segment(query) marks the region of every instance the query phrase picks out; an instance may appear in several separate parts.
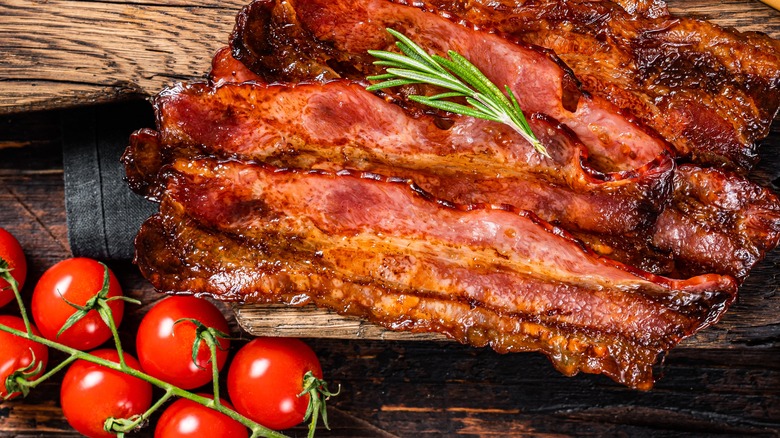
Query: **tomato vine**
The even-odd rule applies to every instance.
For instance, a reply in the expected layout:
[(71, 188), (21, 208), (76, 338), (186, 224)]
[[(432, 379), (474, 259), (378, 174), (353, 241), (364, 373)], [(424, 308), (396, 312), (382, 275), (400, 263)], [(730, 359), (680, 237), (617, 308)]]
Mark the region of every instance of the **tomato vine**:
[[(103, 281), (103, 288), (95, 296), (88, 306), (72, 305), (78, 310), (77, 315), (84, 316), (88, 310), (97, 309), (111, 331), (116, 349), (119, 353), (120, 361), (114, 362), (45, 338), (34, 333), (17, 282), (13, 277), (8, 263), (0, 256), (0, 278), (6, 280), (15, 296), (24, 322), (25, 330), (18, 330), (0, 323), (0, 330), (27, 340), (33, 341), (67, 354), (68, 357), (40, 377), (34, 378), (42, 368), (41, 363), (34, 358), (31, 364), (12, 373), (5, 381), (9, 390), (6, 399), (12, 393), (11, 389), (26, 396), (30, 391), (78, 359), (97, 364), (116, 371), (135, 377), (163, 390), (164, 394), (144, 413), (130, 418), (107, 418), (104, 424), (104, 429), (121, 437), (141, 426), (172, 397), (179, 397), (197, 403), (227, 416), (251, 430), (251, 437), (283, 438), (287, 436), (257, 423), (220, 402), (218, 381), (219, 371), (216, 366), (216, 356), (219, 346), (218, 339), (227, 335), (218, 331), (210, 329), (195, 321), (189, 321), (198, 324), (198, 334), (192, 352), (197, 352), (198, 345), (203, 341), (208, 345), (211, 356), (213, 379), (213, 399), (183, 389), (128, 366), (123, 359), (122, 348), (112, 311), (99, 311), (108, 309), (106, 293), (107, 281)], [(311, 418), (312, 423), (309, 428), (309, 437), (313, 436), (317, 420), (317, 411), (326, 412), (321, 407), (312, 407), (315, 411)], [(321, 394), (326, 398), (332, 395), (323, 384)], [(108, 268), (104, 265), (106, 280), (108, 277)], [(68, 323), (72, 325), (78, 317)], [(306, 391), (312, 390), (310, 383)]]

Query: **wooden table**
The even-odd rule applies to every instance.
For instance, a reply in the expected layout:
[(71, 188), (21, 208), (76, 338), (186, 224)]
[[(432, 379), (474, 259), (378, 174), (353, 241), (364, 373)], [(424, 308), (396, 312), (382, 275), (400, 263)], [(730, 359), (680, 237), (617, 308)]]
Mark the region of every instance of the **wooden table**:
[[(327, 379), (342, 386), (342, 395), (331, 401), (331, 432), (321, 430), (319, 436), (524, 436), (779, 436), (780, 423), (780, 251), (775, 251), (756, 269), (741, 291), (741, 298), (720, 323), (673, 349), (657, 371), (663, 376), (653, 391), (644, 393), (626, 389), (601, 376), (562, 377), (541, 354), (501, 354), (445, 342), (307, 339), (321, 358)], [(63, 117), (72, 105), (144, 95), (179, 77), (152, 74), (140, 56), (163, 62), (164, 71), (179, 71), (182, 79), (203, 75), (211, 53), (224, 41), (239, 3), (229, 2), (201, 9), (207, 0), (156, 2), (100, 2), (0, 0), (0, 55), (0, 111), (16, 113), (0, 117), (0, 226), (16, 235), (27, 252), (30, 268), (25, 293), (30, 294), (35, 279), (49, 266), (69, 255), (63, 196), (61, 146)], [(76, 436), (63, 419), (58, 404), (58, 383), (56, 379), (33, 392), (27, 400), (0, 404), (0, 436)], [(87, 16), (121, 24), (125, 30), (149, 31), (150, 27), (131, 25), (144, 20), (179, 20), (176, 29), (164, 29), (168, 38), (129, 57), (121, 49), (135, 50), (151, 36), (142, 34), (117, 42), (103, 29), (103, 44), (114, 44), (105, 59), (97, 56), (95, 31), (85, 27), (81, 38), (61, 39), (60, 45), (84, 56), (67, 75), (50, 67), (63, 64), (46, 38), (69, 26), (83, 26)], [(673, 2), (689, 12), (714, 16), (749, 29), (765, 29), (780, 37), (780, 15), (759, 3), (746, 0), (718, 2)], [(145, 304), (129, 311), (122, 328), (123, 342), (133, 351), (133, 333), (145, 311), (160, 298), (129, 263), (113, 263), (125, 291)], [(780, 184), (780, 153), (763, 149), (765, 158), (751, 177), (765, 185)], [(149, 106), (141, 101), (104, 106), (99, 110), (116, 118), (149, 117)], [(42, 24), (37, 35), (8, 37), (23, 28), (23, 21), (35, 18)], [(776, 123), (766, 145), (780, 146), (780, 125)], [(188, 38), (188, 32), (212, 18), (207, 31)], [(13, 45), (22, 48), (14, 56), (8, 56)], [(150, 427), (137, 436), (151, 436)], [(304, 435), (302, 427), (292, 433)], [(28, 112), (48, 108), (47, 112)]]

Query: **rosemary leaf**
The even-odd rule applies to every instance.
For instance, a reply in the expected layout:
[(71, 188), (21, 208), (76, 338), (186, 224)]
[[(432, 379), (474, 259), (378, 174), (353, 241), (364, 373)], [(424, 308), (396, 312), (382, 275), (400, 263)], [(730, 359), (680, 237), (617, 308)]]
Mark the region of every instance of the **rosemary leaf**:
[(413, 101), (446, 111), (483, 119), (499, 122), (501, 121), (499, 119), (487, 113), (482, 112), (470, 107), (450, 101), (434, 100), (424, 96), (413, 95), (408, 98)]
[(421, 83), (422, 82), (410, 79), (397, 79), (378, 83), (365, 88), (368, 91), (372, 91), (400, 86), (417, 83)]

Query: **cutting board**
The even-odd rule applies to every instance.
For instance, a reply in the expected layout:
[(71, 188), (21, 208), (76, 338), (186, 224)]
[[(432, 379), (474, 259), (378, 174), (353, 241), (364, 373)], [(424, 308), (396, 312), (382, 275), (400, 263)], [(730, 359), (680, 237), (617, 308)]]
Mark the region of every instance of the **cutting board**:
[[(227, 42), (237, 11), (245, 4), (244, 0), (211, 1), (207, 0), (117, 0), (95, 1), (53, 0), (0, 0), (0, 114), (79, 106), (148, 97), (174, 82), (202, 78), (209, 68), (212, 55)], [(740, 300), (717, 326), (704, 331), (686, 343), (690, 348), (721, 348), (740, 344), (760, 345), (780, 339), (780, 251), (774, 251), (757, 267), (742, 289)], [(258, 335), (379, 339), (444, 339), (441, 335), (392, 332), (357, 319), (343, 317), (311, 307), (293, 308), (278, 306), (236, 305), (234, 309), (239, 324), (250, 333)], [(744, 31), (761, 31), (780, 39), (780, 13), (757, 1), (741, 0), (714, 2), (710, 0), (668, 1), (672, 13), (705, 18)], [(768, 187), (780, 177), (780, 154), (765, 146), (763, 150), (764, 159), (750, 178)], [(780, 146), (780, 128), (776, 122), (772, 135), (764, 142), (768, 145)]]

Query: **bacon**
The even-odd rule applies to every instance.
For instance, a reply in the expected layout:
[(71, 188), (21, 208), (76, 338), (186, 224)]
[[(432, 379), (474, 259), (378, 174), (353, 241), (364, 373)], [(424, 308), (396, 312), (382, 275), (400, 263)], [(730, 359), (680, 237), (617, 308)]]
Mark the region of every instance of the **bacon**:
[[(612, 24), (635, 20), (625, 31), (646, 30), (649, 23), (676, 26), (661, 0), (637, 0), (568, 2), (507, 0), (488, 3), (480, 0), (415, 2), (415, 8), (383, 0), (349, 3), (343, 0), (258, 0), (241, 11), (232, 40), (232, 51), (218, 51), (207, 83), (178, 84), (156, 97), (157, 128), (135, 132), (123, 158), (131, 188), (161, 202), (160, 213), (146, 221), (136, 240), (136, 260), (144, 276), (161, 292), (208, 294), (223, 300), (314, 305), (365, 318), (395, 330), (434, 331), (475, 346), (489, 345), (498, 351), (541, 351), (565, 374), (602, 373), (633, 388), (648, 389), (653, 385), (652, 367), (662, 353), (720, 318), (736, 297), (737, 284), (780, 238), (780, 201), (774, 194), (729, 171), (673, 164), (668, 143), (649, 128), (663, 125), (658, 112), (676, 113), (659, 99), (644, 107), (639, 88), (620, 90), (620, 68), (610, 67), (616, 79), (589, 93), (601, 76), (586, 69), (584, 86), (553, 52), (527, 43), (530, 39), (583, 34), (603, 21), (610, 26), (606, 43), (619, 50)], [(743, 62), (697, 45), (696, 54), (643, 79), (652, 87), (680, 79), (669, 102), (694, 101), (703, 108), (685, 107), (698, 118), (664, 126), (679, 153), (691, 159), (745, 167), (752, 161), (747, 143), (763, 129), (760, 120), (773, 104), (772, 54), (751, 56)], [(418, 107), (405, 97), (435, 90), (418, 84), (376, 95), (364, 91), (364, 76), (379, 72), (366, 49), (394, 49), (385, 27), (397, 28), (437, 54), (451, 48), (464, 54), (496, 83), (514, 88), (534, 132), (552, 155), (546, 160), (507, 126)], [(738, 92), (743, 101), (722, 111), (755, 104), (755, 117), (729, 127), (711, 113), (717, 99), (707, 100), (712, 91)], [(704, 84), (697, 96), (690, 78), (675, 76), (688, 62), (710, 56), (724, 66), (728, 79)], [(565, 32), (550, 24), (563, 17), (575, 18)], [(626, 69), (657, 68), (657, 64), (634, 61)], [(529, 30), (531, 14), (539, 13), (537, 31)], [(516, 23), (502, 14), (516, 6)], [(726, 32), (718, 35), (733, 46), (735, 38)], [(706, 63), (703, 75), (722, 70)], [(481, 20), (465, 21), (474, 12)]]
[[(672, 143), (679, 154), (701, 164), (714, 165), (726, 164), (736, 168), (750, 168), (757, 159), (756, 141), (766, 136), (780, 104), (780, 43), (763, 35), (724, 29), (704, 21), (659, 14), (659, 18), (639, 17), (608, 1), (512, 0), (468, 0), (464, 1), (436, 0), (414, 0), (414, 4), (459, 20), (465, 20), (483, 29), (504, 32), (524, 42), (551, 49), (570, 67), (588, 92), (606, 98), (622, 109), (638, 117)], [(647, 10), (643, 5), (622, 5), (630, 11)]]
[(229, 47), (222, 47), (215, 55), (212, 61), (212, 67), (209, 73), (209, 82), (217, 86), (228, 83), (262, 82), (261, 78), (250, 70), (243, 64), (234, 58)]
[[(332, 297), (327, 306), (348, 314), (355, 296), (374, 299), (372, 313), (383, 315), (378, 321), (397, 328), (410, 318), (408, 329), (432, 328), (476, 345), (491, 344), (500, 351), (540, 349), (569, 374), (577, 371), (602, 372), (629, 386), (648, 388), (652, 383), (651, 367), (659, 353), (701, 328), (716, 321), (735, 296), (736, 284), (732, 278), (712, 274), (678, 281), (653, 275), (596, 255), (564, 231), (528, 213), (502, 205), (456, 205), (436, 199), (407, 181), (357, 172), (287, 171), (233, 161), (177, 159), (167, 170), (167, 187), (163, 200), (163, 213), (146, 225), (153, 228), (167, 222), (167, 233), (180, 226), (217, 231), (240, 241), (241, 250), (232, 251), (232, 245), (219, 238), (220, 248), (231, 248), (223, 260), (212, 260), (216, 251), (199, 238), (173, 231), (175, 243), (163, 245), (176, 255), (158, 254), (159, 244), (144, 245), (145, 233), (139, 235), (138, 261), (143, 271), (159, 288), (262, 301), (286, 300), (323, 302), (323, 295)], [(177, 260), (187, 266), (211, 265), (193, 280), (181, 275), (178, 268), (157, 267)], [(472, 318), (484, 317), (494, 322), (472, 335), (471, 324), (460, 319), (468, 307)], [(253, 275), (242, 276), (248, 262)], [(182, 213), (193, 221), (182, 226)], [(434, 308), (439, 318), (430, 317)]]
[[(362, 86), (338, 81), (325, 84), (304, 84), (292, 86), (249, 84), (212, 87), (202, 83), (179, 85), (163, 92), (155, 99), (161, 142), (167, 150), (190, 155), (201, 153), (265, 162), (284, 167), (341, 169), (346, 168), (390, 173), (396, 176), (414, 179), (418, 185), (440, 197), (458, 203), (488, 202), (510, 204), (571, 228), (602, 233), (622, 233), (647, 225), (652, 213), (657, 213), (667, 197), (673, 165), (669, 156), (636, 170), (613, 173), (604, 172), (590, 166), (586, 149), (564, 129), (542, 115), (529, 116), (529, 123), (553, 158), (545, 159), (511, 129), (498, 123), (467, 117), (453, 117), (446, 129), (439, 128), (431, 117), (412, 118), (401, 109), (365, 91)], [(157, 177), (152, 165), (148, 171), (127, 173), (132, 186), (141, 187), (143, 179)], [(197, 153), (190, 150), (193, 145), (199, 145)], [(160, 168), (161, 161), (152, 161)]]
[[(704, 270), (728, 274), (742, 279), (747, 276), (751, 268), (763, 258), (766, 252), (775, 248), (780, 240), (780, 201), (775, 194), (735, 174), (717, 169), (702, 169), (689, 165), (682, 165), (675, 171), (675, 187), (671, 205), (666, 208), (656, 221), (652, 235), (652, 245), (661, 250), (670, 252), (679, 260), (693, 261)], [(688, 269), (684, 266), (678, 266), (677, 271), (684, 275), (702, 271)]]
[[(669, 194), (670, 160), (635, 172), (603, 173), (588, 166), (582, 145), (542, 117), (530, 117), (531, 123), (552, 153), (554, 160), (541, 159), (521, 138), (500, 124), (464, 117), (454, 117), (448, 129), (439, 128), (431, 117), (412, 118), (399, 108), (364, 91), (362, 87), (344, 82), (292, 86), (255, 84), (226, 84), (223, 78), (213, 77), (225, 85), (216, 87), (201, 83), (179, 85), (160, 94), (155, 100), (161, 139), (154, 132), (135, 135), (126, 157), (130, 186), (148, 195), (157, 188), (157, 170), (174, 155), (192, 157), (205, 154), (266, 162), (283, 167), (366, 170), (412, 179), (425, 190), (455, 203), (488, 203), (512, 205), (530, 211), (573, 232), (595, 250), (616, 259), (661, 274), (683, 277), (714, 271), (743, 279), (766, 252), (777, 245), (780, 202), (772, 193), (733, 175), (728, 177), (720, 170), (701, 171), (699, 178), (692, 166), (684, 166), (671, 202), (656, 219)], [(711, 190), (707, 187), (694, 187), (714, 178), (731, 180), (728, 190)], [(739, 186), (740, 202), (727, 204)], [(232, 71), (236, 69), (217, 66), (219, 71)], [(706, 205), (692, 215), (692, 207)]]

